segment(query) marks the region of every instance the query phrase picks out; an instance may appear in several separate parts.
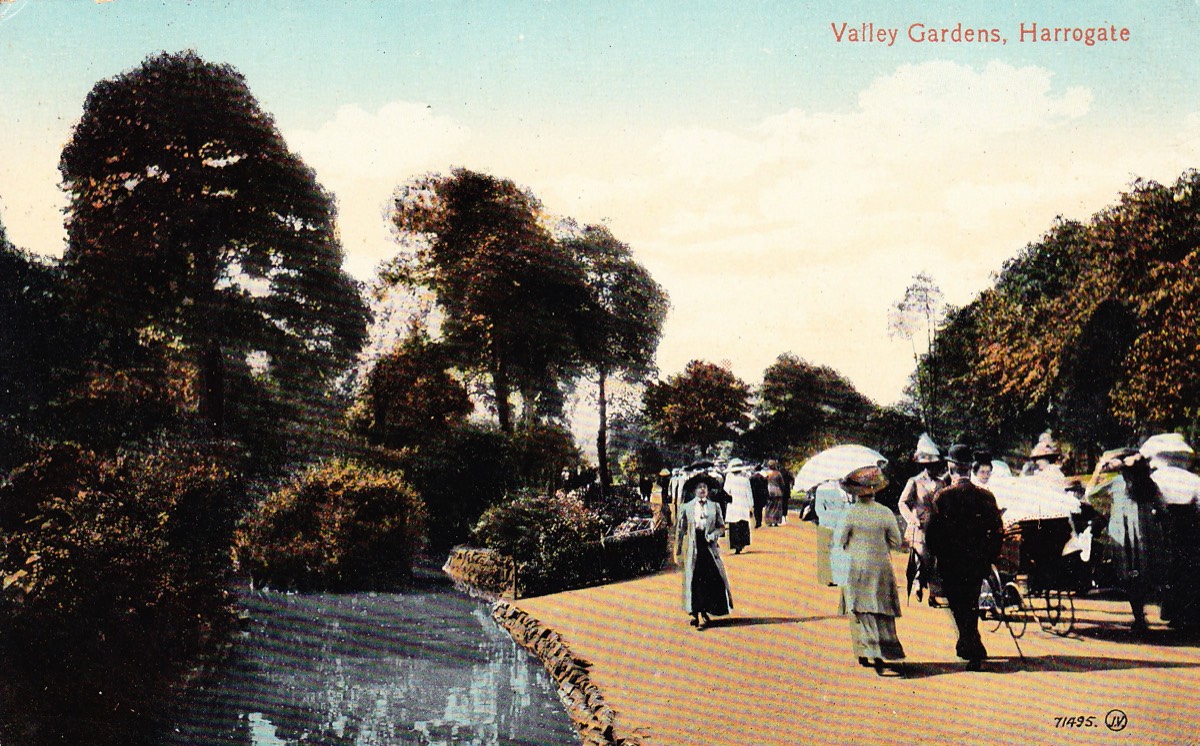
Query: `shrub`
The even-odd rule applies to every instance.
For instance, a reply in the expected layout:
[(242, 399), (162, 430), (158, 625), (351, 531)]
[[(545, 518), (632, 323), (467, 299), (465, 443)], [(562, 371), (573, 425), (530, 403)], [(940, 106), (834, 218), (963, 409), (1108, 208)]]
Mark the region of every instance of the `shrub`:
[(232, 614), (226, 590), (228, 533), (221, 528), (232, 496), (239, 491), (235, 470), (188, 444), (165, 443), (143, 452), (123, 451), (107, 458), (68, 444), (46, 448), (0, 484), (0, 742), (126, 743), (130, 728), (147, 723), (146, 711), (154, 709), (188, 662), (226, 629)]
[(473, 542), (510, 557), (516, 562), (521, 587), (529, 592), (568, 587), (599, 577), (598, 554), (586, 550), (588, 544), (600, 540), (602, 533), (602, 524), (596, 515), (585, 507), (582, 501), (572, 496), (543, 496), (523, 491), (507, 502), (489, 508), (481, 517), (473, 532)]
[(371, 468), (352, 461), (332, 460), (311, 468), (275, 492), (245, 517), (234, 538), (234, 556), (237, 567), (260, 583), (289, 588), (341, 590), (392, 587), (411, 577), (414, 556), (421, 546), (426, 517), (424, 505), (397, 473)]
[(407, 480), (422, 498), (428, 512), (428, 535), (430, 552), (444, 552), (468, 539), (472, 528), (486, 508), (501, 501), (518, 482), (510, 438), (497, 429), (471, 426), (452, 429), (444, 438), (396, 453), (396, 458)]

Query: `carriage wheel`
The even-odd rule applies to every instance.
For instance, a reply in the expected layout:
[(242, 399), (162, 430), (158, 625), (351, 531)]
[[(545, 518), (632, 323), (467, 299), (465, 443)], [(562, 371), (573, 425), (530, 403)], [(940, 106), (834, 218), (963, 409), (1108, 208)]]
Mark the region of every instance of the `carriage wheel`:
[(1035, 596), (1038, 602), (1034, 604), (1033, 611), (1042, 629), (1057, 635), (1064, 636), (1072, 631), (1075, 620), (1075, 613), (1072, 593), (1052, 589), (1038, 592)]
[(978, 615), (988, 632), (994, 632), (999, 629), (1004, 620), (1003, 603), (1003, 587), (997, 572), (994, 566), (991, 571), (984, 579), (981, 589)]
[(1018, 639), (1024, 635), (1031, 612), (1029, 605), (1015, 582), (1009, 582), (1004, 585), (1002, 598), (1004, 618), (1013, 636)]

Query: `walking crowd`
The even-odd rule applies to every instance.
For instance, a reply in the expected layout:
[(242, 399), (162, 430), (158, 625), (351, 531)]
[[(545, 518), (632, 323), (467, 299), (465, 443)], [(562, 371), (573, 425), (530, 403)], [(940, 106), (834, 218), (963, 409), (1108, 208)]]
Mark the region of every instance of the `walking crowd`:
[[(1200, 476), (1190, 470), (1195, 452), (1179, 433), (1155, 435), (1136, 448), (1115, 449), (1102, 455), (1086, 490), (1081, 480), (1066, 478), (1061, 465), (1062, 453), (1049, 432), (1031, 449), (1019, 476), (985, 450), (955, 443), (944, 453), (927, 433), (921, 436), (912, 457), (919, 470), (902, 489), (895, 512), (875, 499), (887, 485), (885, 458), (860, 446), (844, 446), (870, 455), (835, 477), (802, 483), (774, 459), (762, 464), (700, 462), (659, 475), (664, 505), (677, 509), (675, 550), (683, 576), (683, 606), (697, 630), (709, 627), (712, 617), (730, 614), (735, 604), (718, 542), (727, 535), (729, 550), (737, 555), (751, 546), (753, 531), (787, 524), (793, 482), (805, 505), (802, 518), (819, 523), (818, 581), (841, 588), (839, 612), (850, 618), (852, 651), (858, 663), (882, 673), (906, 656), (895, 623), (901, 615), (901, 600), (891, 553), (908, 549), (906, 577), (909, 594), (934, 607), (947, 607), (957, 630), (956, 654), (970, 670), (981, 670), (988, 655), (979, 632), (981, 604), (997, 566), (1015, 548), (1020, 571), (1031, 573), (1029, 583), (1070, 582), (1085, 592), (1098, 586), (1094, 576), (1077, 571), (1102, 555), (1115, 567), (1114, 582), (1131, 606), (1134, 634), (1147, 631), (1146, 605), (1159, 604), (1161, 620), (1178, 629), (1200, 629)], [(797, 474), (802, 477), (816, 456)]]

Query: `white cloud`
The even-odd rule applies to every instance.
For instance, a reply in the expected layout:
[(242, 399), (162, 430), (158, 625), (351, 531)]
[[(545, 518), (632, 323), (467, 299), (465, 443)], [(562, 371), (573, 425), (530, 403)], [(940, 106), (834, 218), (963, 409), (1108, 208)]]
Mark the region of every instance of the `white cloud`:
[(370, 277), (378, 263), (393, 256), (396, 250), (386, 220), (389, 198), (395, 188), (415, 176), (431, 170), (446, 170), (452, 165), (454, 156), (471, 137), (469, 129), (449, 118), (439, 116), (423, 103), (393, 102), (372, 113), (354, 105), (341, 106), (333, 119), (314, 131), (300, 130), (285, 133), (286, 140), (316, 172), (321, 183), (338, 197), (339, 225), (351, 272), (362, 279)]
[(510, 178), (541, 196), (549, 210), (587, 222), (607, 221), (671, 293), (673, 306), (658, 357), (664, 375), (680, 370), (690, 358), (732, 361), (735, 372), (752, 383), (778, 354), (787, 351), (843, 371), (867, 394), (885, 403), (897, 399), (912, 367), (911, 350), (886, 339), (886, 312), (918, 270), (931, 272), (953, 304), (969, 302), (1004, 260), (1041, 235), (1058, 213), (1083, 219), (1112, 200), (1134, 174), (1171, 180), (1187, 165), (1182, 154), (1196, 152), (1196, 126), (1170, 144), (1132, 131), (1101, 131), (1089, 121), (1094, 96), (1084, 88), (1057, 89), (1049, 70), (994, 62), (979, 69), (946, 61), (903, 66), (847, 97), (845, 110), (815, 113), (796, 109), (736, 128), (693, 127), (635, 133), (536, 128), (474, 133), (415, 104), (396, 103), (374, 114), (348, 107), (320, 131), (289, 136), (341, 198), (347, 247), (360, 270), (394, 251), (380, 222), (379, 203), (410, 175), (455, 164)]
[[(348, 104), (321, 128), (283, 133), (339, 199), (340, 225), (351, 272), (363, 280), (396, 251), (385, 217), (389, 197), (397, 186), (422, 173), (462, 166), (511, 179), (538, 194), (551, 212), (612, 226), (671, 294), (673, 306), (657, 361), (664, 375), (679, 371), (691, 359), (730, 360), (736, 373), (753, 384), (776, 355), (788, 351), (845, 373), (866, 393), (885, 403), (898, 397), (912, 367), (911, 350), (886, 338), (886, 312), (918, 270), (931, 273), (951, 303), (966, 303), (1004, 260), (1041, 235), (1057, 214), (1083, 219), (1112, 202), (1134, 176), (1172, 181), (1200, 155), (1200, 114), (1166, 132), (1130, 117), (1118, 125), (1098, 123), (1092, 112), (1114, 102), (1096, 102), (1088, 89), (1058, 87), (1050, 70), (994, 62), (982, 67), (932, 62), (901, 66), (858, 91), (847, 91), (843, 107), (828, 111), (794, 109), (737, 127), (716, 127), (701, 121), (690, 127), (605, 130), (524, 120), (505, 129), (466, 126), (419, 103), (398, 101), (371, 112)], [(3, 218), (14, 241), (41, 251), (52, 239), (24, 237), (61, 235), (61, 217), (45, 208), (54, 202), (58, 145), (29, 148), (0, 143)]]

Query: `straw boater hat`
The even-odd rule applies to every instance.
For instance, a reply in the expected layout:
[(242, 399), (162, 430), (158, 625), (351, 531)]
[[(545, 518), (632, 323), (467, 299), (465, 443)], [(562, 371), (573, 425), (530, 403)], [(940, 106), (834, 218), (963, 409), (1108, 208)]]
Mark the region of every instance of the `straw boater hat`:
[(913, 457), (916, 462), (921, 463), (933, 463), (941, 460), (941, 453), (939, 448), (928, 433), (922, 433), (918, 441), (917, 447)]
[(856, 469), (845, 476), (840, 482), (841, 488), (849, 494), (856, 496), (875, 493), (887, 486), (888, 482), (879, 466), (868, 466)]

